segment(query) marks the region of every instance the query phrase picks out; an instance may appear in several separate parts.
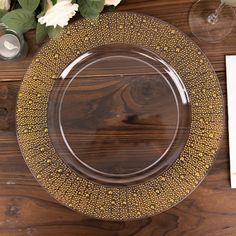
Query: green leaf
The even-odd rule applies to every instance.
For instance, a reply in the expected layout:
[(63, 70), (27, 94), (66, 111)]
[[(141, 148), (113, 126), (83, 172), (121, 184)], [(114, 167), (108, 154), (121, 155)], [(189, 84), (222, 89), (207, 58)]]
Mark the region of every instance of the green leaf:
[(36, 43), (39, 44), (43, 42), (47, 35), (48, 34), (46, 25), (45, 24), (43, 25), (38, 22), (37, 24), (36, 31)]
[(81, 15), (86, 18), (94, 18), (98, 16), (103, 10), (104, 8), (104, 4), (105, 0), (80, 0), (79, 8), (80, 12)]
[(48, 27), (47, 26), (48, 32), (48, 36), (51, 38), (55, 38), (59, 37), (60, 34), (63, 30), (64, 29), (58, 26), (55, 28), (52, 26)]
[(40, 1), (41, 0), (18, 0), (18, 1), (23, 9), (33, 12), (34, 12), (39, 5)]
[(116, 11), (115, 10), (116, 7), (113, 5), (108, 5), (110, 6), (105, 6), (105, 10), (109, 11), (110, 12)]
[(57, 0), (51, 0), (51, 1), (54, 6), (57, 2)]
[(6, 10), (0, 9), (0, 19), (8, 12)]
[(36, 27), (36, 23), (34, 13), (31, 12), (23, 9), (17, 9), (10, 12), (9, 12), (2, 17), (2, 22), (9, 27), (9, 28), (18, 32), (24, 33), (30, 30), (30, 29), (34, 29)]

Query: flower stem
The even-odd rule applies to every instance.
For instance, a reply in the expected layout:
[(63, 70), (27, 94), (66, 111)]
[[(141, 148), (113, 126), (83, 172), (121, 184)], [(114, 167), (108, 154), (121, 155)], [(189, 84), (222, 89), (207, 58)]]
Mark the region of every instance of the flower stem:
[(221, 2), (221, 3), (217, 9), (211, 14), (208, 16), (207, 20), (209, 24), (216, 24), (219, 20), (220, 13), (221, 13), (225, 5), (225, 3)]

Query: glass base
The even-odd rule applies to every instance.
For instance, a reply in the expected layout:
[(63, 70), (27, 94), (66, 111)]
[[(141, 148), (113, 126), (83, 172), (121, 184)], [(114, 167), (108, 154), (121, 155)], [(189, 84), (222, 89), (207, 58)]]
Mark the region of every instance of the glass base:
[(223, 40), (226, 36), (230, 34), (233, 28), (236, 21), (234, 9), (232, 7), (225, 5), (219, 10), (217, 19), (212, 19), (211, 15), (213, 15), (220, 6), (221, 2), (220, 0), (198, 0), (192, 7), (189, 14), (189, 25), (192, 32), (198, 39), (213, 43)]
[(71, 64), (66, 67), (61, 76), (55, 83), (49, 102), (49, 113), (48, 120), (51, 139), (56, 150), (65, 162), (80, 174), (84, 174), (87, 178), (107, 184), (124, 184), (141, 182), (154, 174), (159, 175), (166, 169), (170, 167), (182, 151), (187, 139), (191, 120), (189, 99), (181, 79), (170, 65), (151, 52), (139, 47), (132, 47), (128, 45), (114, 44), (95, 48), (80, 56)]

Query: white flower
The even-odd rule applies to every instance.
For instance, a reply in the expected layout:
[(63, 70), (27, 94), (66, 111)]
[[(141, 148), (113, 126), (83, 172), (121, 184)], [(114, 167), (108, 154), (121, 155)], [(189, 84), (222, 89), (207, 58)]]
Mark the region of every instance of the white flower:
[(221, 0), (221, 2), (231, 6), (234, 7), (236, 7), (236, 0)]
[(7, 10), (7, 12), (10, 8), (10, 0), (0, 0), (0, 9), (5, 10)]
[(48, 5), (48, 9), (45, 14), (45, 15), (39, 18), (38, 20), (40, 24), (45, 24), (46, 22), (46, 26), (52, 26), (55, 28), (58, 26), (63, 27), (69, 24), (68, 23), (69, 19), (73, 17), (76, 13), (78, 10), (79, 5), (77, 4), (72, 4), (71, 1), (73, 0), (58, 0), (56, 4), (54, 5), (52, 5), (51, 1), (49, 1), (47, 0)]
[(116, 6), (122, 1), (120, 0), (105, 0), (105, 5), (112, 5)]

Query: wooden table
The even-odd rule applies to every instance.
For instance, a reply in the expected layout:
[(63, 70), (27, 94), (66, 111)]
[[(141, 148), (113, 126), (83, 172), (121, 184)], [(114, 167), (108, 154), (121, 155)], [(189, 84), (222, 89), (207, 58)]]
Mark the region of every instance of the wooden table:
[[(55, 202), (44, 189), (40, 187), (29, 171), (20, 153), (15, 132), (15, 107), (17, 92), (26, 69), (29, 65), (34, 55), (41, 48), (35, 45), (34, 32), (30, 32), (26, 36), (30, 50), (28, 56), (23, 60), (16, 62), (0, 62), (0, 187), (0, 236), (41, 236), (54, 235), (59, 236), (63, 235), (70, 236), (78, 235), (99, 236), (123, 236), (127, 235), (146, 236), (162, 236), (188, 235), (201, 236), (231, 236), (236, 235), (236, 192), (230, 189), (227, 127), (225, 122), (225, 131), (220, 151), (213, 169), (197, 190), (181, 203), (166, 212), (151, 218), (132, 222), (106, 222), (88, 218), (72, 211)], [(216, 44), (201, 43), (191, 35), (188, 23), (188, 11), (195, 0), (123, 0), (122, 4), (117, 8), (121, 11), (132, 11), (149, 14), (162, 19), (176, 26), (191, 37), (206, 53), (218, 75), (226, 102), (225, 73), (225, 54), (236, 54), (236, 30), (224, 41)]]

